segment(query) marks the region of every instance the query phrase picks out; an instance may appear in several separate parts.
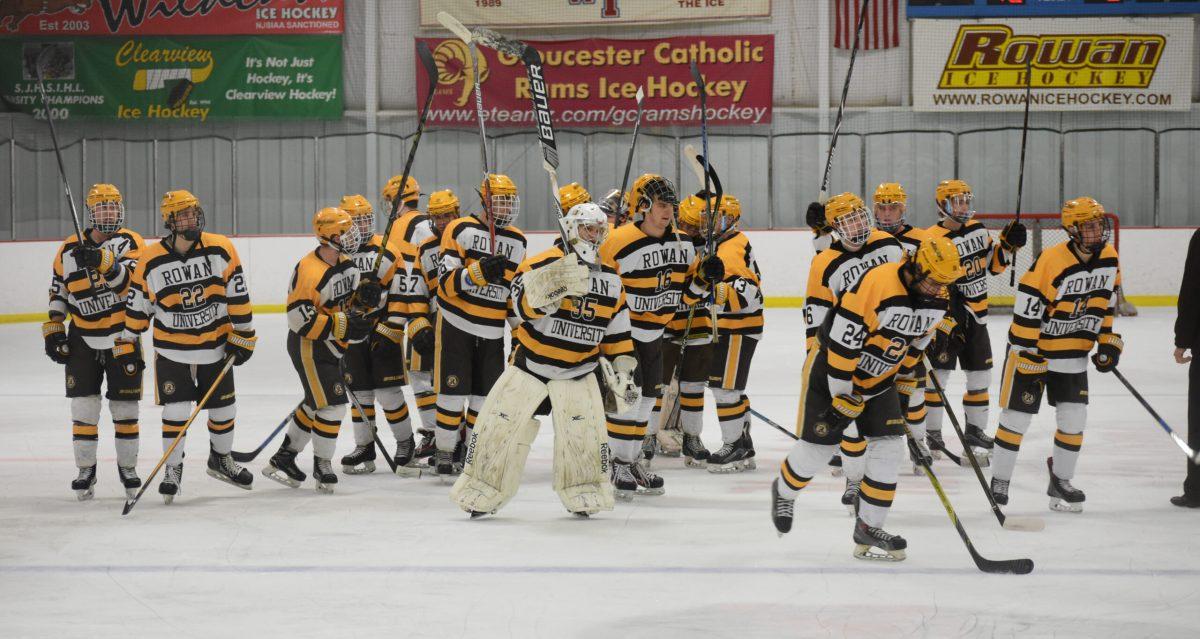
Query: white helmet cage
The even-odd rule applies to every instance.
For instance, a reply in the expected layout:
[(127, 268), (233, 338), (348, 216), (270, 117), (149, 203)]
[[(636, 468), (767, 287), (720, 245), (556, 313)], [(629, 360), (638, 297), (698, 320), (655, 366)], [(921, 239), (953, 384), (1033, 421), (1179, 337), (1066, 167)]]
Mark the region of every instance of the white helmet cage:
[[(963, 193), (954, 195), (937, 202), (938, 214), (944, 217), (949, 217), (960, 223), (965, 223), (971, 220), (974, 216), (976, 212), (973, 207), (973, 201), (974, 197), (973, 193)], [(955, 208), (963, 208), (965, 212), (959, 213), (955, 213)]]
[(868, 210), (864, 205), (836, 218), (833, 224), (834, 230), (843, 243), (855, 248), (863, 246), (869, 237), (874, 226), (873, 217), (869, 209)]
[(123, 202), (104, 201), (88, 208), (89, 222), (91, 227), (105, 234), (113, 234), (123, 227), (125, 218), (125, 210)]
[(597, 203), (587, 202), (576, 205), (565, 215), (559, 221), (573, 250), (587, 263), (596, 264), (599, 258), (599, 247), (608, 236), (609, 228), (609, 222), (608, 217)]
[(520, 199), (518, 195), (512, 194), (492, 194), (490, 199), (491, 201), (490, 212), (496, 226), (502, 228), (506, 227), (514, 223), (518, 216), (520, 209)]

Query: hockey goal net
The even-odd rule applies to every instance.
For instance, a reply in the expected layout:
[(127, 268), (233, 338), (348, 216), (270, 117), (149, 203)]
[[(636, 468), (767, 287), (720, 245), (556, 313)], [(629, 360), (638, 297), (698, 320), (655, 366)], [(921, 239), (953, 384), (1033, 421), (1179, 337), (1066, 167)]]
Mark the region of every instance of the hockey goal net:
[[(1061, 215), (1054, 213), (1023, 214), (1021, 220), (1028, 230), (1027, 245), (1017, 253), (1016, 265), (1009, 267), (1015, 271), (1016, 279), (1012, 280), (1008, 270), (997, 276), (989, 276), (989, 306), (1009, 311), (1013, 305), (1016, 291), (1016, 285), (1042, 250), (1068, 240), (1068, 235), (1061, 225)], [(979, 214), (975, 216), (989, 231), (994, 241), (998, 242), (1000, 230), (1016, 217), (1011, 214)], [(1119, 218), (1115, 214), (1106, 213), (1112, 232), (1112, 243), (1119, 253), (1120, 229)], [(1128, 316), (1137, 315), (1137, 309), (1125, 299), (1123, 291), (1118, 291), (1118, 314)]]

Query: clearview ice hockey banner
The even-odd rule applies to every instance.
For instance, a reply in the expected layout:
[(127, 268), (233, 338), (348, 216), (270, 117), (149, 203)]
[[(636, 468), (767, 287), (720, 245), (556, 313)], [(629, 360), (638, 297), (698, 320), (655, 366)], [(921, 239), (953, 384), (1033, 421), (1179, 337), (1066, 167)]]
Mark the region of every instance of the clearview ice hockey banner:
[[(632, 127), (636, 116), (635, 92), (640, 85), (645, 91), (643, 123), (647, 126), (700, 125), (701, 118), (698, 95), (690, 73), (690, 63), (694, 58), (706, 80), (708, 125), (761, 125), (771, 122), (774, 40), (772, 35), (743, 35), (735, 36), (693, 36), (646, 40), (591, 39), (530, 43), (542, 53), (548, 95), (556, 127), (568, 128)], [(476, 127), (476, 108), (473, 91), (475, 69), (468, 48), (461, 40), (448, 38), (424, 38), (440, 68), (429, 124), (456, 127)], [(492, 127), (530, 127), (534, 122), (527, 75), (520, 59), (480, 46), (479, 73), (487, 126)], [(417, 69), (417, 104), (424, 103), (427, 89), (423, 70)]]
[(1187, 110), (1191, 107), (1192, 86), (1193, 20), (1158, 18), (1050, 18), (1046, 19), (914, 20), (912, 85), (913, 109), (924, 111), (1023, 111), (1027, 81), (1027, 65), (1032, 58), (1031, 110), (1046, 111), (1087, 110), (1133, 110), (1144, 111)]
[[(772, 0), (421, 0), (421, 27), (442, 28), (435, 15), (440, 11), (446, 11), (466, 25), (511, 28), (560, 26), (687, 22), (767, 17), (771, 15)], [(786, 3), (800, 0), (781, 0)]]

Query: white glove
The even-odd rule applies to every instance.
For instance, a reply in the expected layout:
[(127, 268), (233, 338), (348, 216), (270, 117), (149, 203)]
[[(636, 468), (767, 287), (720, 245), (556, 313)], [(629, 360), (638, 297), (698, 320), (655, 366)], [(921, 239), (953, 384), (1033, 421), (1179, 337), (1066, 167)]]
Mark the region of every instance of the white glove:
[(634, 378), (634, 374), (637, 368), (637, 362), (634, 357), (627, 355), (616, 356), (611, 362), (608, 358), (600, 357), (600, 363), (601, 371), (604, 376), (608, 391), (611, 397), (606, 397), (606, 410), (611, 413), (616, 414), (624, 413), (631, 409), (640, 400), (640, 389)]
[(590, 275), (587, 265), (579, 264), (576, 254), (572, 254), (525, 273), (522, 278), (526, 299), (529, 305), (535, 308), (556, 307), (564, 297), (587, 295)]

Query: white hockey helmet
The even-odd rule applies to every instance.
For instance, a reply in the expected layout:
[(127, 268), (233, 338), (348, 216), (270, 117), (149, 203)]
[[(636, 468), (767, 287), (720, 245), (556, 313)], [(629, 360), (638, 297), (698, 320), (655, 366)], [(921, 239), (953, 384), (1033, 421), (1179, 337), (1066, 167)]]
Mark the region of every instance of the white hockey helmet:
[(559, 221), (571, 246), (578, 254), (582, 261), (593, 264), (597, 263), (599, 256), (599, 248), (608, 235), (609, 231), (609, 222), (608, 217), (598, 204), (591, 202), (586, 202), (573, 206)]

